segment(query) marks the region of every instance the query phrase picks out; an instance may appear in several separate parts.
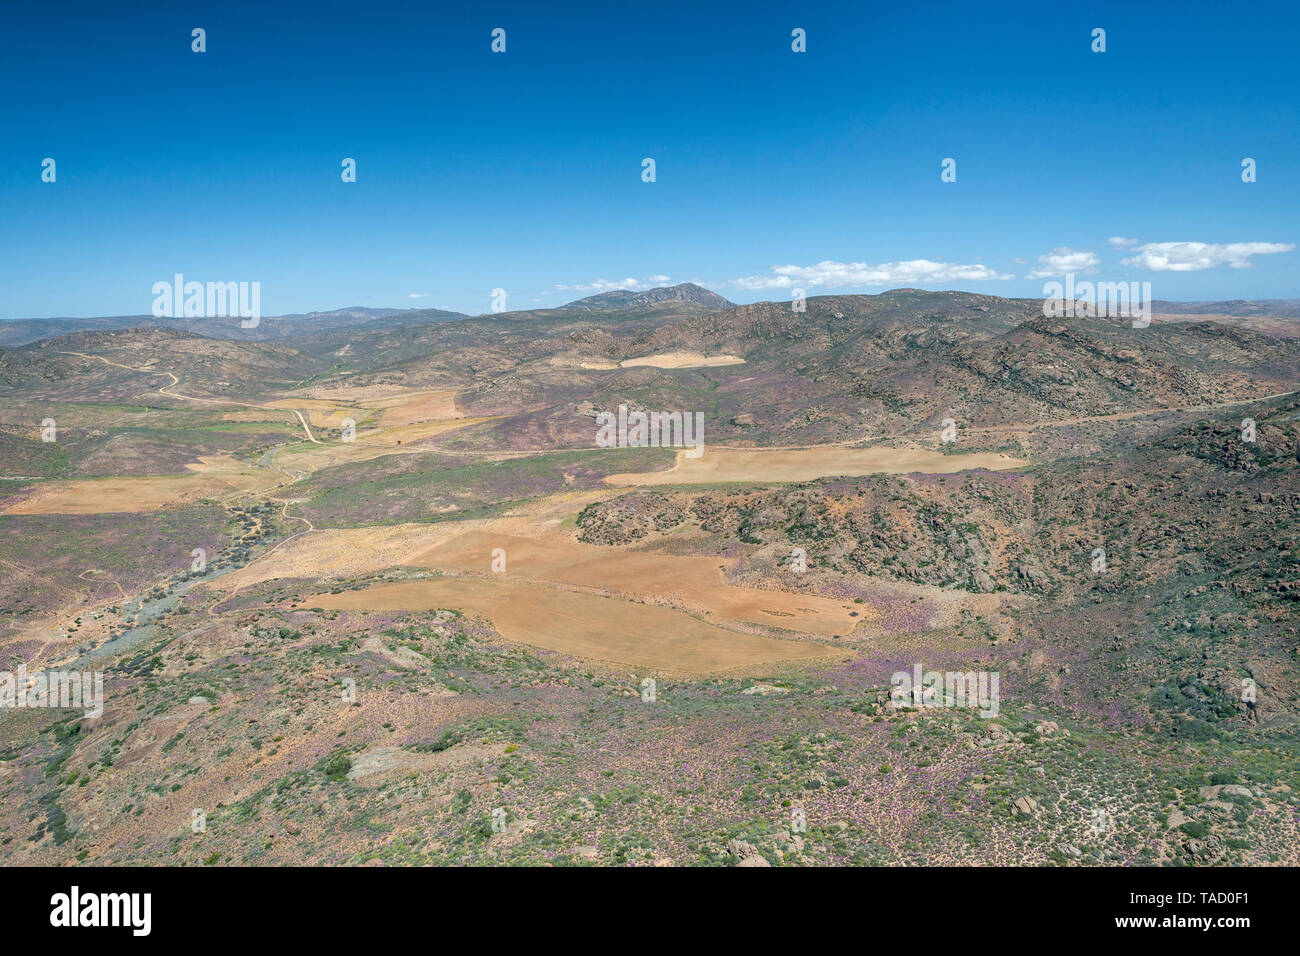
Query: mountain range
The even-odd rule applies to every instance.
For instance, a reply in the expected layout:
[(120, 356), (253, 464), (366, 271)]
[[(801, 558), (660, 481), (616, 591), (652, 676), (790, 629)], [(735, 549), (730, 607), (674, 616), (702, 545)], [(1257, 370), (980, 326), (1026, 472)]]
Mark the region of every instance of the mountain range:
[[(245, 329), (236, 317), (158, 318), (148, 314), (76, 318), (72, 317), (24, 318), (0, 321), (0, 347), (14, 347), (74, 332), (156, 327), (176, 329), (208, 337), (248, 341), (268, 341), (351, 329), (372, 330), (439, 324), (472, 318), (464, 313), (435, 309), (406, 309), (353, 306), (331, 310), (262, 317), (257, 328)], [(736, 310), (791, 311), (788, 303), (758, 303), (740, 306), (693, 282), (641, 290), (613, 290), (584, 297), (554, 308), (516, 311), (499, 315), (517, 318), (541, 319), (586, 313), (600, 314), (614, 321), (621, 319), (665, 320)], [(1152, 311), (1164, 321), (1185, 321), (1198, 317), (1212, 317), (1229, 325), (1249, 327), (1288, 337), (1300, 335), (1300, 299), (1187, 302), (1152, 301)], [(956, 292), (928, 293), (923, 290), (897, 289), (877, 294), (885, 299), (908, 293), (923, 295), (964, 295)], [(822, 296), (821, 300), (862, 298), (872, 299), (878, 296)], [(1040, 300), (1010, 300), (987, 297), (990, 301), (1036, 303)], [(491, 312), (478, 318), (491, 318)]]

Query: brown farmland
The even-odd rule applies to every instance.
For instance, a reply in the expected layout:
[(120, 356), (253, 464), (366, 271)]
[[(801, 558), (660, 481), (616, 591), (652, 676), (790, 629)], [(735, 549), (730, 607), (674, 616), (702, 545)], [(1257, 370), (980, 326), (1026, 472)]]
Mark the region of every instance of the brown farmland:
[(489, 618), (502, 638), (590, 660), (648, 669), (659, 674), (674, 676), (744, 670), (783, 661), (795, 661), (847, 655), (826, 645), (772, 639), (733, 632), (666, 608), (507, 580), (446, 578), (379, 585), (348, 593), (318, 595), (308, 599), (310, 604), (328, 609), (424, 611), (450, 607)]

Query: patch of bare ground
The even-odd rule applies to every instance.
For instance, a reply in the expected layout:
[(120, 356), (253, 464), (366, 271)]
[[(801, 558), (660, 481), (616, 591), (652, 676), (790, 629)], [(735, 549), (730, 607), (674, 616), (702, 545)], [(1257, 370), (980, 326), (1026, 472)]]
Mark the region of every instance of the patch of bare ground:
[(724, 354), (710, 356), (688, 351), (675, 351), (642, 357), (627, 359), (619, 363), (622, 368), (649, 367), (667, 369), (679, 369), (726, 366), (746, 363), (745, 359), (736, 355)]
[(514, 581), (461, 578), (442, 578), (377, 585), (354, 591), (313, 596), (308, 603), (325, 609), (426, 611), (451, 607), (488, 618), (498, 633), (507, 640), (594, 661), (628, 665), (671, 676), (744, 671), (778, 662), (845, 657), (844, 653), (826, 645), (781, 640), (737, 633), (662, 607)]
[(412, 566), (493, 576), (494, 552), (504, 551), (508, 579), (596, 589), (707, 616), (716, 621), (735, 621), (829, 637), (850, 635), (859, 622), (871, 624), (879, 615), (873, 606), (769, 587), (735, 586), (726, 582), (724, 572), (733, 560), (599, 547), (578, 542), (559, 528), (560, 521), (523, 517), (429, 525), (411, 524), (381, 528), (318, 531), (305, 535), (221, 580), (220, 588), (238, 590), (273, 578), (332, 578), (343, 580), (393, 567)]
[(484, 744), (466, 742), (439, 752), (428, 753), (389, 746), (373, 747), (353, 757), (347, 779), (368, 787), (383, 787), (411, 774), (424, 774), (499, 759), (505, 756), (508, 743)]
[(274, 486), (281, 476), (265, 469), (258, 469), (226, 456), (204, 456), (196, 463), (187, 466), (191, 474), (142, 477), (115, 477), (48, 481), (32, 487), (24, 497), (5, 507), (5, 514), (94, 514), (151, 512), (182, 503), (195, 501), (233, 491), (264, 491)]
[(890, 474), (923, 473), (947, 474), (974, 469), (1005, 470), (1023, 466), (1027, 462), (1004, 455), (986, 452), (948, 455), (936, 450), (878, 446), (867, 448), (829, 446), (793, 449), (747, 449), (710, 447), (698, 458), (688, 458), (685, 450), (678, 451), (675, 467), (666, 471), (635, 474), (608, 475), (605, 482), (617, 486), (769, 481), (778, 482), (796, 482), (834, 476), (858, 476), (881, 473)]

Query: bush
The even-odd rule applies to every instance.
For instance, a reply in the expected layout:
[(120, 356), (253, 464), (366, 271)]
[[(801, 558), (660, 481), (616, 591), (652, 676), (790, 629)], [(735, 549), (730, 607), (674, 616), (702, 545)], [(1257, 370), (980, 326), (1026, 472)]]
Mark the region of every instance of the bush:
[(334, 781), (339, 781), (345, 778), (352, 767), (352, 763), (349, 757), (343, 752), (338, 752), (322, 763), (320, 768), (327, 778)]

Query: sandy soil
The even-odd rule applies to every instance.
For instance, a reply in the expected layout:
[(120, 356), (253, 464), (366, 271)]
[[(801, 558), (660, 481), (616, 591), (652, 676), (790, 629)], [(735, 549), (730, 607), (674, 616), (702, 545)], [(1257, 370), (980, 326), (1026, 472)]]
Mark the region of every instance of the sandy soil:
[(27, 497), (7, 507), (5, 514), (78, 514), (133, 513), (154, 511), (173, 505), (215, 496), (235, 490), (265, 490), (275, 485), (283, 477), (274, 472), (249, 466), (226, 456), (208, 456), (187, 467), (191, 474), (141, 477), (116, 477), (46, 481), (33, 487)]
[(464, 417), (455, 400), (456, 390), (434, 390), (422, 392), (411, 392), (389, 397), (365, 400), (361, 403), (364, 407), (381, 410), (380, 425), (384, 427), (406, 425), (433, 420), (454, 419)]
[(506, 580), (447, 578), (382, 585), (342, 594), (323, 594), (307, 598), (308, 605), (334, 609), (419, 611), (452, 608), (488, 617), (504, 639), (586, 659), (647, 669), (656, 674), (674, 676), (742, 670), (776, 662), (848, 656), (846, 652), (825, 645), (776, 640), (728, 631), (678, 612), (655, 606)]
[(622, 368), (647, 367), (670, 369), (708, 367), (744, 364), (745, 360), (739, 356), (729, 355), (706, 356), (683, 350), (624, 360), (620, 364)]
[(619, 368), (651, 367), (665, 369), (680, 369), (735, 365), (744, 363), (746, 359), (732, 355), (705, 356), (701, 354), (687, 351), (675, 351), (647, 356), (623, 360), (617, 363), (601, 360), (579, 362), (580, 367), (589, 370), (611, 370)]
[(811, 595), (726, 585), (719, 559), (595, 547), (557, 533), (546, 533), (539, 528), (526, 537), (504, 533), (499, 527), (465, 531), (407, 560), (408, 565), (491, 574), (492, 553), (497, 547), (505, 551), (506, 577), (609, 590), (613, 592), (666, 599), (689, 610), (704, 613), (716, 620), (746, 621), (825, 636), (848, 635), (859, 619), (870, 619), (874, 609)]
[(213, 582), (212, 586), (224, 590), (237, 590), (265, 581), (280, 578), (346, 578), (406, 564), (410, 558), (463, 530), (454, 524), (434, 525), (407, 523), (372, 528), (317, 530), (289, 540), (244, 567)]
[(555, 528), (559, 522), (521, 517), (434, 525), (408, 524), (376, 528), (321, 530), (304, 535), (213, 584), (223, 589), (240, 589), (275, 578), (346, 578), (402, 566), (492, 575), (493, 549), (503, 548), (506, 560), (505, 580), (596, 588), (641, 599), (671, 602), (676, 607), (720, 621), (747, 622), (824, 636), (841, 635), (848, 638), (859, 623), (869, 627), (877, 618), (876, 608), (812, 595), (725, 584), (721, 568), (729, 563), (720, 559), (605, 548), (584, 544)]
[(996, 453), (946, 455), (936, 450), (886, 447), (854, 448), (830, 447), (768, 450), (752, 449), (707, 448), (700, 458), (689, 459), (679, 450), (674, 468), (659, 472), (609, 475), (606, 483), (620, 486), (759, 481), (790, 482), (834, 476), (856, 476), (879, 473), (930, 473), (945, 474), (978, 468), (1002, 470), (1023, 466), (1026, 462)]

